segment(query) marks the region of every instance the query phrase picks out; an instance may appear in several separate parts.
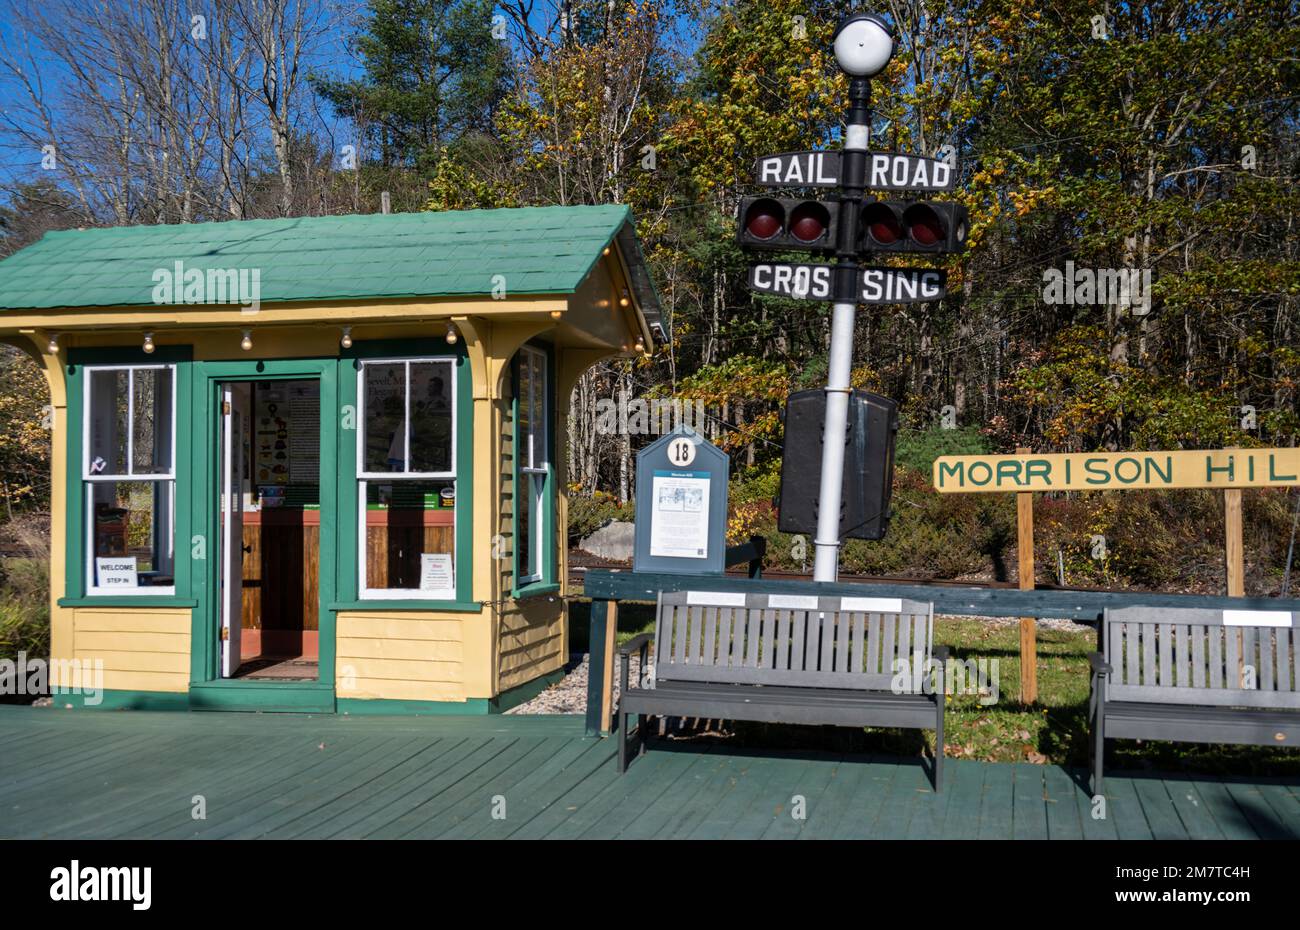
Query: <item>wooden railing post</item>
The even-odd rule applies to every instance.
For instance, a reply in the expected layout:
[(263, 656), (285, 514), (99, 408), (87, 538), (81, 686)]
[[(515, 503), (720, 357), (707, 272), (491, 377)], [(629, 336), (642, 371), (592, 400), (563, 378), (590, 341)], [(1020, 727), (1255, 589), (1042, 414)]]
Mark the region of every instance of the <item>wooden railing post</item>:
[(613, 630), (609, 629), (609, 622), (614, 616), (610, 601), (602, 599), (592, 599), (589, 626), (589, 646), (587, 696), (585, 719), (586, 736), (602, 736), (606, 702), (606, 687), (612, 673), (612, 654), (616, 637)]
[[(1033, 492), (1017, 492), (1018, 581), (1020, 590), (1033, 590), (1035, 586), (1034, 563)], [(1031, 617), (1020, 617), (1020, 688), (1022, 704), (1034, 704), (1038, 698), (1036, 657), (1036, 620)], [(1017, 454), (1028, 454), (1031, 450), (1022, 447), (1017, 449)]]

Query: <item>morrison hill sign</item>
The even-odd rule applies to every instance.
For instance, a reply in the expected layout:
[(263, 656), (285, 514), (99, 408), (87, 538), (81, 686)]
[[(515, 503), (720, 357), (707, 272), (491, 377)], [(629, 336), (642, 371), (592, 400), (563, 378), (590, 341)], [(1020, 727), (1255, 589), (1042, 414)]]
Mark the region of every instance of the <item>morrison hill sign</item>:
[(1232, 489), (1237, 488), (1300, 485), (1300, 448), (1193, 450), (1150, 452), (991, 455), (987, 456), (943, 456), (934, 461), (933, 485), (940, 493), (1083, 490), (1138, 490), (1188, 488)]

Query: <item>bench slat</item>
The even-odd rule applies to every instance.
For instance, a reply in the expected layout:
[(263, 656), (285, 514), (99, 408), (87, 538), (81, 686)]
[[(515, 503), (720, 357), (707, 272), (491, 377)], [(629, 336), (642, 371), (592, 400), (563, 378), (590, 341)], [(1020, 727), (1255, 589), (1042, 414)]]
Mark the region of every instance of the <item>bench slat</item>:
[(1293, 690), (1290, 673), (1290, 647), (1291, 631), (1280, 629), (1277, 633), (1277, 690), (1282, 691)]
[(860, 612), (853, 613), (853, 650), (850, 665), (850, 670), (855, 673), (859, 673), (864, 670), (866, 615)]
[(1192, 650), (1192, 687), (1202, 688), (1206, 686), (1206, 664), (1205, 647), (1207, 627), (1200, 624), (1190, 626)]
[(1260, 630), (1257, 638), (1259, 651), (1259, 686), (1261, 690), (1271, 691), (1275, 690), (1273, 634), (1271, 630)]
[(1214, 689), (1222, 688), (1224, 684), (1223, 675), (1223, 635), (1226, 629), (1221, 626), (1207, 627), (1210, 647), (1209, 672), (1209, 688)]
[(850, 639), (850, 634), (852, 623), (852, 618), (851, 614), (840, 613), (837, 618), (835, 626), (837, 631), (837, 643), (835, 654), (834, 671), (840, 674), (851, 674), (853, 670), (851, 666)]

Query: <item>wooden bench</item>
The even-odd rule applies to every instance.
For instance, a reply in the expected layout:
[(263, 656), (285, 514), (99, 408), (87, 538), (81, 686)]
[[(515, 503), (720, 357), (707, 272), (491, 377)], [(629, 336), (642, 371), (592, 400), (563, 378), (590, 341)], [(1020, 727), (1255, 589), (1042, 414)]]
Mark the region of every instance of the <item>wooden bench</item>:
[[(933, 604), (891, 598), (811, 596), (698, 591), (663, 592), (658, 598), (655, 634), (642, 634), (620, 648), (621, 692), (618, 708), (619, 772), (627, 769), (630, 742), (635, 737), (645, 752), (647, 716), (670, 716), (806, 724), (898, 727), (936, 730), (936, 748), (932, 773), (936, 792), (942, 785), (943, 733), (943, 664), (947, 659), (946, 647), (932, 647)], [(640, 681), (629, 681), (630, 655), (640, 652)], [(928, 684), (933, 659), (939, 664), (932, 688)], [(629, 717), (639, 716), (635, 734), (629, 731)]]
[(1296, 745), (1300, 740), (1300, 645), (1296, 630), (1300, 614), (1278, 611), (1134, 607), (1105, 611), (1100, 636), (1104, 653), (1091, 653), (1092, 683), (1089, 712), (1092, 729), (1090, 744), (1094, 796), (1102, 793), (1105, 739), (1149, 739), (1187, 742), (1265, 745)]

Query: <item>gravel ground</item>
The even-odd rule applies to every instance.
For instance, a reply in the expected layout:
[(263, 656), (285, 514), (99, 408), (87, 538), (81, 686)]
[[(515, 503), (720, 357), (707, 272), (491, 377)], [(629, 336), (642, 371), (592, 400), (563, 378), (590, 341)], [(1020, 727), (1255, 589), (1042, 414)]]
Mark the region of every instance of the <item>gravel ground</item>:
[[(565, 677), (532, 699), (506, 712), (510, 714), (580, 714), (586, 711), (587, 686), (590, 663), (588, 654), (573, 654)], [(620, 691), (619, 666), (616, 657), (613, 680), (614, 698), (616, 702)], [(639, 673), (639, 656), (631, 657), (630, 674), (634, 680)]]

